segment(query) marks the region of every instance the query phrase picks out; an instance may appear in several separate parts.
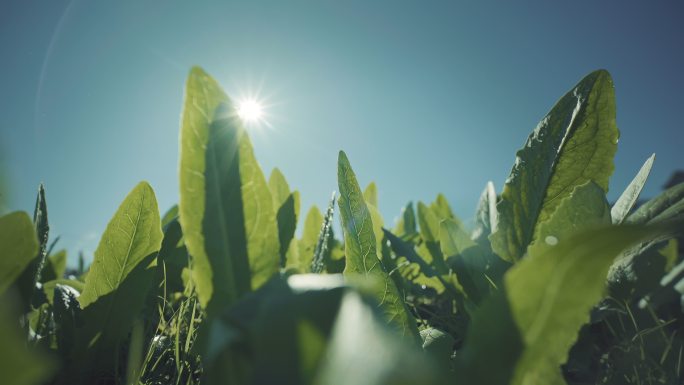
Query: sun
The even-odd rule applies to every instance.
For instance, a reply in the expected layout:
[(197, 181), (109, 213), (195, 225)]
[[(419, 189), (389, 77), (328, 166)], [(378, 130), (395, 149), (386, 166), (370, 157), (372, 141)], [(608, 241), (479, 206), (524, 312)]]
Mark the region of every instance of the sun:
[(264, 116), (264, 112), (262, 104), (258, 101), (254, 99), (246, 99), (239, 102), (237, 112), (240, 118), (246, 123), (257, 123), (262, 120)]

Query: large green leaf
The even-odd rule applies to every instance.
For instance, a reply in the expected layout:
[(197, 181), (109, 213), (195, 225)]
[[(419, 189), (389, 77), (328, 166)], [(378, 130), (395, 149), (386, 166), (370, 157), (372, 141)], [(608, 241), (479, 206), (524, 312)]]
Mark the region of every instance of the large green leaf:
[[(161, 246), (162, 237), (161, 222), (156, 199), (154, 192), (148, 183), (142, 181), (128, 194), (107, 226), (94, 255), (94, 259), (85, 282), (84, 288), (79, 300), (81, 306), (85, 308), (107, 294), (115, 292), (126, 278), (137, 265), (147, 257), (158, 252)], [(111, 311), (116, 303), (112, 301)]]
[(608, 180), (613, 170), (613, 160), (619, 134), (615, 121), (615, 104), (613, 82), (607, 71), (600, 70), (590, 74), (579, 82), (577, 86), (561, 98), (531, 134), (523, 148), (517, 152), (516, 162), (507, 180), (497, 207), (499, 215), (498, 230), (490, 236), (493, 250), (503, 258), (513, 262), (523, 256), (528, 245), (532, 242), (538, 226), (549, 218), (560, 202), (572, 192), (575, 187), (592, 180), (606, 192), (608, 188)]
[(528, 259), (513, 267), (505, 277), (507, 293), (513, 315), (523, 338), (525, 348), (516, 366), (513, 384), (565, 384), (559, 366), (567, 360), (568, 351), (575, 341), (582, 325), (589, 321), (589, 311), (603, 297), (608, 269), (617, 255), (630, 246), (656, 233), (661, 230), (635, 227), (605, 227), (600, 229), (586, 231), (570, 237), (537, 255), (531, 248)]
[(220, 307), (232, 303), (243, 294), (260, 286), (279, 270), (279, 248), (277, 224), (272, 198), (265, 179), (254, 157), (252, 147), (232, 104), (215, 80), (196, 66), (191, 72), (187, 82), (181, 129), (180, 190), (179, 215), (186, 245), (192, 258), (192, 276), (200, 303), (205, 308)]
[(459, 352), (457, 365), (460, 385), (476, 383), (541, 385), (564, 384), (560, 366), (567, 358), (568, 351), (575, 341), (581, 326), (589, 321), (590, 310), (601, 298), (604, 292), (607, 271), (614, 258), (620, 253), (632, 245), (670, 230), (664, 227), (608, 226), (590, 229), (560, 240), (558, 244), (548, 249), (530, 249), (529, 256), (517, 264), (505, 275), (504, 284), (501, 291), (493, 296), (475, 313), (463, 347)]
[(344, 272), (345, 276), (354, 276), (358, 275), (368, 278), (377, 280), (383, 284), (378, 287), (382, 290), (376, 294), (383, 312), (387, 318), (405, 337), (418, 341), (418, 334), (415, 321), (409, 312), (398, 289), (381, 264), (376, 249), (376, 238), (370, 212), (365, 202), (358, 182), (345, 153), (341, 151), (338, 160), (338, 185), (340, 193), (339, 205), (344, 233), (346, 264)]
[(0, 295), (5, 292), (10, 285), (12, 285), (37, 255), (39, 246), (35, 230), (32, 222), (27, 213), (23, 212), (14, 212), (0, 217), (0, 260)]
[(247, 246), (250, 268), (252, 289), (258, 288), (279, 271), (279, 249), (278, 228), (276, 216), (267, 182), (256, 160), (251, 143), (247, 135), (244, 133), (240, 141), (239, 157), (242, 199), (244, 212)]
[(646, 161), (637, 174), (624, 191), (613, 206), (611, 212), (612, 222), (616, 224), (621, 224), (631, 210), (638, 198), (649, 175), (655, 159), (655, 154), (652, 154)]
[(559, 368), (567, 359), (567, 354), (577, 337), (580, 327), (589, 320), (589, 311), (600, 299), (604, 291), (607, 270), (616, 256), (631, 240), (624, 234), (606, 235), (607, 245), (597, 245), (600, 241), (594, 238), (586, 241), (590, 250), (573, 250), (582, 246), (565, 244), (581, 241), (572, 237), (577, 233), (593, 227), (604, 226), (611, 224), (610, 211), (603, 188), (590, 181), (573, 189), (573, 193), (562, 201), (549, 220), (539, 225), (537, 237), (538, 241), (528, 248), (528, 258), (510, 271), (505, 277), (506, 289), (511, 308), (525, 343), (525, 349), (517, 365), (515, 384), (542, 384), (563, 383)]
[(300, 200), (298, 191), (291, 193), (286, 180), (278, 168), (274, 168), (268, 182), (270, 190), (272, 195), (274, 207), (276, 211), (276, 216), (278, 228), (278, 234), (280, 249), (281, 267), (286, 265), (287, 254), (293, 240), (299, 216), (300, 206)]

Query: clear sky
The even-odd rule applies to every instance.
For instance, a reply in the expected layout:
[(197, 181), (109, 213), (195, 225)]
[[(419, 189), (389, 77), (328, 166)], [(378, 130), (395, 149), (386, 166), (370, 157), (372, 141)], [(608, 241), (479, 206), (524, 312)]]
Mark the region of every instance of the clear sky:
[(9, 175), (9, 209), (32, 210), (38, 182), (45, 181), (53, 235), (62, 235), (61, 247), (93, 253), (103, 228), (129, 190), (140, 180), (147, 180), (154, 186), (162, 213), (177, 201), (178, 128), (185, 78), (191, 65), (199, 64), (219, 80), (234, 99), (255, 92), (268, 102), (271, 127), (251, 131), (256, 154), (267, 176), (275, 165), (282, 170), (292, 187), (301, 191), (304, 210), (313, 203), (323, 207), (336, 184), (336, 151), (345, 149), (362, 185), (374, 180), (379, 185), (379, 206), (389, 223), (408, 200), (430, 201), (442, 191), (463, 219), (471, 218), (481, 189), (492, 179), (499, 191), (513, 163), (515, 152), (555, 101), (589, 71), (607, 68), (615, 80), (621, 137), (609, 196), (614, 200), (652, 151), (658, 155), (645, 195), (654, 196), (674, 169), (683, 168), (684, 134), (681, 113), (684, 103), (684, 1), (577, 0), (573, 1), (258, 1), (169, 1), (1, 0), (0, 9), (0, 156)]

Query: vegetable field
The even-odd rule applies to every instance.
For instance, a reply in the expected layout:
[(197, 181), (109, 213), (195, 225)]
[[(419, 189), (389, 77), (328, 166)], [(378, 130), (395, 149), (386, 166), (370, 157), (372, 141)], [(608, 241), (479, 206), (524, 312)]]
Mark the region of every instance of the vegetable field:
[[(681, 384), (684, 380), (684, 263), (677, 240), (684, 230), (684, 183), (675, 185), (649, 201), (636, 203), (656, 157), (649, 157), (616, 202), (610, 205), (606, 197), (619, 135), (612, 78), (605, 70), (592, 72), (558, 100), (517, 153), (511, 172), (500, 192), (491, 182), (484, 186), (472, 227), (464, 225), (442, 194), (432, 202), (408, 202), (395, 225), (384, 220), (378, 209), (378, 185), (357, 180), (351, 161), (342, 150), (338, 158), (338, 184), (327, 208), (300, 208), (300, 197), (277, 168), (266, 178), (233, 103), (213, 78), (194, 67), (187, 78), (180, 130), (179, 203), (161, 215), (152, 186), (144, 181), (133, 187), (112, 216), (89, 265), (67, 268), (65, 251), (57, 250), (49, 221), (48, 191), (39, 186), (34, 213), (12, 212), (0, 218), (0, 385), (71, 384), (321, 384), (344, 385), (407, 384)], [(335, 221), (341, 222), (342, 235), (333, 232)]]

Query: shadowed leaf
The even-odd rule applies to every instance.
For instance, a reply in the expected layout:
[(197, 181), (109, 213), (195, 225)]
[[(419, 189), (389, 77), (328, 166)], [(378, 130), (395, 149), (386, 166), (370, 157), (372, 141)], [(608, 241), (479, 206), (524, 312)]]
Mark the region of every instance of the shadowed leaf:
[(592, 180), (606, 192), (608, 188), (608, 179), (613, 171), (613, 156), (616, 150), (619, 133), (615, 121), (615, 99), (612, 79), (607, 71), (601, 70), (590, 74), (583, 79), (569, 92), (561, 98), (530, 135), (524, 147), (518, 151), (515, 163), (502, 192), (501, 200), (497, 205), (499, 219), (498, 230), (490, 236), (493, 250), (504, 259), (515, 261), (522, 257), (537, 231), (537, 227), (549, 218), (562, 200), (577, 186)]

